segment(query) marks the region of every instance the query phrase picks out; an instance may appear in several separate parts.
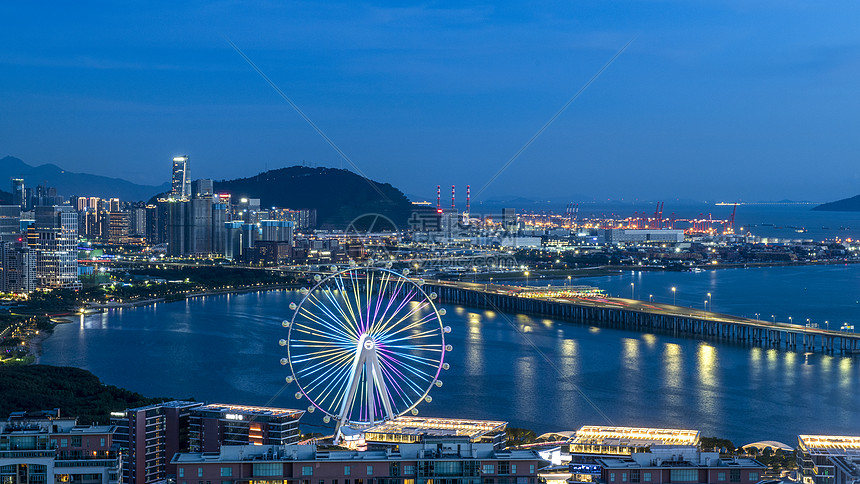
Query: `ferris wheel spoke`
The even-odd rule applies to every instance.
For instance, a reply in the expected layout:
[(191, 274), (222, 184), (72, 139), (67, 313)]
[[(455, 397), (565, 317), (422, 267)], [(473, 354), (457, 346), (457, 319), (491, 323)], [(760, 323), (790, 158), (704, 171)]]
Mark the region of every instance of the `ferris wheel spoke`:
[(392, 343), (397, 343), (403, 341), (410, 341), (418, 339), (429, 338), (433, 337), (438, 336), (439, 332), (438, 328), (435, 328), (407, 335), (401, 335), (396, 338), (392, 338), (389, 336), (394, 336), (394, 334), (388, 336), (390, 337), (380, 338), (380, 340), (387, 346), (392, 346)]
[[(435, 312), (432, 312), (417, 320), (414, 320), (414, 316), (426, 307), (427, 303), (417, 304), (406, 313), (401, 316), (395, 321), (393, 321), (397, 314), (393, 315), (392, 318), (387, 321), (384, 329), (378, 335), (383, 338), (386, 334), (390, 334), (395, 329), (394, 333), (397, 333), (425, 323), (425, 318), (429, 318), (429, 320), (435, 317)], [(404, 326), (402, 325), (411, 318), (413, 320)]]
[[(412, 321), (407, 324), (403, 325), (394, 331), (388, 332), (384, 332), (379, 335), (379, 338), (386, 340), (391, 337), (429, 324), (437, 317), (435, 312), (432, 312), (418, 319)], [(436, 332), (442, 329), (434, 324), (434, 328), (432, 331)], [(411, 316), (411, 314), (404, 317), (403, 319)]]
[(438, 367), (442, 361), (439, 359), (433, 358), (414, 355), (408, 354), (399, 354), (397, 358), (389, 354), (384, 355), (392, 359), (390, 361), (394, 361), (404, 364), (408, 364), (407, 361), (413, 363), (417, 365), (425, 365), (434, 368)]
[(333, 330), (343, 334), (349, 335), (357, 339), (355, 328), (348, 324), (344, 324), (344, 320), (342, 320), (320, 301), (315, 298), (310, 302), (323, 313), (328, 319), (322, 318), (305, 307), (301, 314), (306, 318), (317, 321)]
[[(383, 297), (377, 296), (377, 306), (374, 320), (374, 324), (370, 331), (372, 334), (376, 334), (381, 326), (383, 326), (387, 320), (386, 316), (388, 312), (395, 303), (396, 300), (400, 302), (393, 314), (395, 314), (401, 310), (404, 305), (408, 303), (411, 297), (401, 298), (400, 293), (404, 283), (404, 279), (398, 279), (395, 283), (394, 287), (391, 291), (390, 297), (387, 297), (387, 303), (384, 311), (379, 315), (379, 310), (382, 305)], [(385, 294), (390, 284), (390, 276), (386, 278), (385, 284), (380, 288), (379, 295)]]
[[(321, 381), (336, 381), (335, 375), (339, 376), (342, 373), (349, 369), (349, 365), (344, 365), (348, 360), (348, 358), (329, 358), (326, 362), (326, 364), (309, 372), (304, 372), (304, 376), (309, 377), (315, 373), (319, 373), (316, 378), (307, 384), (309, 389), (317, 389), (317, 384)], [(327, 384), (321, 391), (325, 391), (328, 387)], [(318, 394), (321, 392), (314, 392)]]
[[(384, 364), (389, 372), (397, 376), (397, 378), (392, 378), (392, 381), (401, 381), (407, 386), (408, 390), (411, 390), (415, 395), (419, 395), (423, 394), (424, 390), (416, 383), (414, 379), (410, 378), (402, 371), (398, 367), (390, 364)], [(407, 399), (411, 400), (414, 398), (409, 398)], [(411, 373), (409, 370), (407, 373)], [(404, 394), (406, 393), (404, 390)]]
[[(341, 358), (341, 355), (335, 354), (322, 355), (316, 354), (312, 354), (304, 357), (297, 358), (296, 357), (292, 366), (300, 368), (295, 372), (304, 375), (309, 376), (317, 372), (318, 370), (327, 368), (326, 363), (330, 362), (333, 359)], [(312, 365), (302, 366), (311, 361), (316, 362)]]
[[(337, 327), (325, 322), (308, 318), (308, 321), (300, 322), (294, 322), (292, 325), (297, 332), (316, 335), (321, 337), (328, 341), (335, 340), (346, 342), (354, 342), (357, 340), (348, 333)], [(326, 329), (332, 332), (330, 333), (322, 332), (321, 329)], [(316, 324), (312, 326), (315, 322)]]
[[(345, 326), (352, 337), (357, 341), (359, 337), (357, 333), (357, 326), (355, 322), (355, 318), (350, 307), (350, 315), (347, 315), (339, 299), (344, 296), (346, 291), (340, 289), (337, 294), (341, 297), (337, 297), (330, 291), (326, 291), (324, 292), (329, 301), (340, 315), (340, 322)], [(333, 310), (329, 312), (333, 314)], [(333, 319), (337, 319), (335, 316)]]
[[(412, 302), (412, 297), (414, 296), (414, 292), (410, 292), (410, 294), (400, 300), (398, 305), (389, 317), (386, 317), (388, 311), (393, 304), (393, 300), (390, 300), (388, 306), (383, 314), (379, 319), (374, 332), (380, 334), (385, 334), (389, 329), (392, 322), (403, 309)], [(399, 324), (404, 318), (400, 318), (395, 324)]]

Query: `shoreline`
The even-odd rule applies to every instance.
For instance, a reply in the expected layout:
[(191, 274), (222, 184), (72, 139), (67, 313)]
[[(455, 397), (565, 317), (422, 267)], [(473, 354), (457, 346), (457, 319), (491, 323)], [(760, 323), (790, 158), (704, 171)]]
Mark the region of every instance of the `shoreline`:
[[(119, 309), (148, 306), (164, 302), (169, 303), (186, 301), (189, 299), (208, 296), (231, 294), (236, 294), (274, 290), (297, 289), (302, 286), (295, 284), (280, 284), (268, 286), (240, 288), (206, 291), (185, 295), (172, 301), (165, 298), (153, 298), (123, 303), (107, 304), (87, 303), (85, 312), (71, 313), (67, 312), (48, 315), (52, 319), (65, 316), (83, 316), (105, 312), (114, 309)], [(48, 332), (43, 332), (25, 341), (28, 350), (27, 357), (32, 357), (34, 360), (25, 364), (38, 364), (42, 351), (42, 343), (53, 334), (53, 329)], [(54, 321), (55, 326), (61, 324), (67, 324), (73, 322), (69, 320), (61, 322)], [(95, 312), (86, 312), (90, 310)]]

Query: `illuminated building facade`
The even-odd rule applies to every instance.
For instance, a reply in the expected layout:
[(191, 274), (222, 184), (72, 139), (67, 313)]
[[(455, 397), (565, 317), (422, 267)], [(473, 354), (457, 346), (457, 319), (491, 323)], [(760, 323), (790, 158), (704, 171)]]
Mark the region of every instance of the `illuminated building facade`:
[(27, 239), (30, 246), (36, 250), (36, 275), (39, 287), (79, 289), (77, 254), (78, 215), (72, 206), (37, 206), (35, 210), (35, 222), (28, 230)]
[(641, 452), (648, 452), (651, 447), (660, 445), (697, 447), (700, 442), (700, 432), (695, 430), (665, 429), (609, 426), (582, 426), (569, 441), (569, 450), (574, 462), (581, 462), (588, 463), (593, 462), (593, 456), (627, 456)]
[(0, 241), (0, 292), (7, 293), (29, 293), (35, 290), (37, 283), (35, 270), (36, 260), (35, 250), (23, 242), (10, 242)]
[(170, 458), (177, 452), (188, 449), (188, 437), (189, 421), (192, 410), (203, 403), (186, 401), (172, 401), (128, 410), (111, 414), (111, 423), (117, 426), (115, 440), (119, 445), (127, 450), (123, 457), (123, 472), (122, 483), (127, 484), (147, 484), (165, 480), (170, 475), (175, 474), (175, 470), (170, 464)]
[(171, 197), (178, 199), (189, 199), (192, 193), (191, 186), (190, 163), (188, 155), (178, 156), (173, 158), (172, 178), (172, 184)]
[(208, 404), (194, 409), (190, 418), (190, 450), (202, 452), (216, 452), (224, 445), (284, 445), (298, 443), (300, 434), (298, 424), (305, 411), (301, 410), (221, 404)]
[(799, 435), (796, 453), (799, 478), (803, 484), (847, 484), (860, 481), (860, 436)]
[(423, 442), (426, 438), (465, 437), (472, 443), (491, 443), (496, 450), (504, 449), (506, 445), (506, 432), (507, 422), (499, 421), (475, 420), (468, 420), (448, 418), (401, 416), (364, 430), (364, 438), (367, 443), (395, 444)]

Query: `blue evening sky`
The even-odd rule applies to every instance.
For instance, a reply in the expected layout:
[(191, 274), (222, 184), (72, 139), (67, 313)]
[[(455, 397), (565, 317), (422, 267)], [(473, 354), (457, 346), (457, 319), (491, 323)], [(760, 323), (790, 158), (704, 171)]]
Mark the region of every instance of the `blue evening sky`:
[(168, 180), (172, 155), (190, 154), (193, 177), (232, 178), (299, 163), (340, 167), (340, 157), (228, 45), (225, 36), (239, 46), (370, 177), (391, 183), (408, 193), (433, 197), (436, 185), (480, 188), (626, 41), (637, 39), (482, 195), (482, 199), (512, 195), (558, 198), (744, 200), (801, 199), (825, 201), (860, 194), (860, 3), (853, 1), (638, 1), (364, 3), (252, 2), (4, 2), (0, 9), (0, 156), (13, 155), (31, 164), (54, 163), (70, 170), (97, 173), (154, 185)]

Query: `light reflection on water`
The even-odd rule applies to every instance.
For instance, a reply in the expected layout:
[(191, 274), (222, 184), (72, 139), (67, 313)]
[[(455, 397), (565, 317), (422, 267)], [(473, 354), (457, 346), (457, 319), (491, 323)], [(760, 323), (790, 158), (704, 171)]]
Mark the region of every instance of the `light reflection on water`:
[[(497, 419), (540, 432), (575, 429), (582, 425), (605, 423), (577, 391), (579, 387), (616, 425), (695, 428), (707, 435), (721, 435), (744, 443), (764, 439), (791, 442), (798, 433), (860, 433), (860, 369), (853, 358), (746, 347), (725, 343), (677, 338), (662, 334), (644, 334), (442, 304), (448, 312), (443, 321), (453, 329), (446, 337), (455, 349), (446, 357), (452, 368), (441, 376), (445, 386), (432, 390), (433, 402), (419, 405), (421, 415)], [(150, 395), (262, 405), (284, 387), (285, 369), (277, 362), (283, 355), (276, 341), (284, 335), (280, 322), (288, 312), (287, 305), (299, 296), (286, 290), (224, 296), (103, 313), (87, 316), (78, 322), (60, 326), (44, 343), (41, 363), (77, 366), (91, 370), (105, 382)], [(291, 408), (307, 406), (293, 398), (294, 387), (289, 387), (270, 404)], [(319, 423), (320, 414), (305, 416), (309, 423)]]

